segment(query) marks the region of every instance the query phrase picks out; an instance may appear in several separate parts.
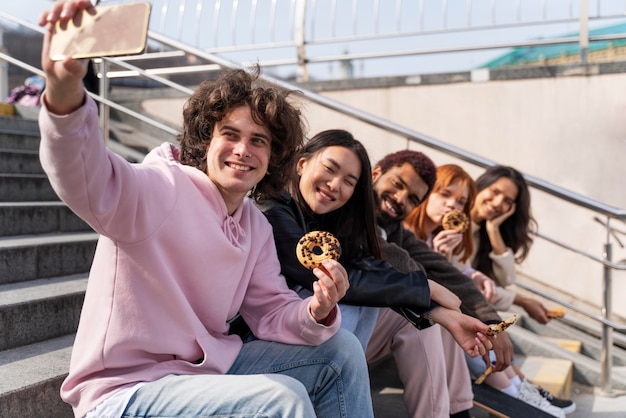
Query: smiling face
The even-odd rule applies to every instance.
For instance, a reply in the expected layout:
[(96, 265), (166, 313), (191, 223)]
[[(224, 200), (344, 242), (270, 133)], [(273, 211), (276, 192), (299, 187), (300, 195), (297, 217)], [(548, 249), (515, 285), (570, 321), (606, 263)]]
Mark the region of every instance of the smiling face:
[(361, 164), (358, 157), (353, 151), (341, 146), (332, 146), (322, 149), (308, 159), (302, 158), (298, 161), (299, 186), (300, 192), (304, 200), (313, 212), (317, 214), (325, 214), (333, 211), (343, 206), (352, 196), (362, 170)]
[(435, 226), (441, 226), (444, 215), (454, 210), (464, 211), (465, 206), (468, 200), (469, 192), (468, 188), (463, 186), (461, 182), (457, 181), (440, 190), (431, 192), (429, 196), (426, 208), (426, 214), (429, 221)]
[(378, 206), (378, 215), (384, 221), (388, 221), (395, 220), (399, 221), (405, 218), (411, 210), (419, 205), (425, 197), (428, 191), (428, 186), (415, 170), (410, 163), (405, 163), (400, 166), (393, 166), (387, 172), (383, 173), (379, 166), (374, 167), (372, 174), (373, 186)]
[(493, 183), (479, 192), (476, 197), (474, 206), (472, 210), (472, 220), (476, 223), (486, 220), (490, 220), (509, 211), (516, 200), (519, 192), (517, 185), (510, 179), (506, 177), (500, 177)]
[(264, 177), (267, 172), (271, 151), (271, 137), (268, 130), (254, 122), (251, 115), (250, 108), (246, 106), (240, 106), (227, 113), (224, 118), (215, 124), (211, 140), (207, 149), (207, 173), (209, 177), (217, 187), (225, 202), (230, 215), (239, 207), (248, 192)]

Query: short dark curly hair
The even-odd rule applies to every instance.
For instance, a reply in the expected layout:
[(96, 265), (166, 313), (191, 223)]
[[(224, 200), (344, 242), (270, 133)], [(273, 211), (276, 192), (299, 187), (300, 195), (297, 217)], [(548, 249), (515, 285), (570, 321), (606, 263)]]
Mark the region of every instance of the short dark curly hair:
[(391, 167), (401, 166), (405, 163), (409, 163), (413, 167), (416, 172), (428, 186), (428, 190), (425, 197), (431, 192), (436, 180), (436, 166), (432, 160), (422, 152), (411, 150), (402, 150), (387, 155), (380, 160), (376, 165), (380, 168), (382, 174), (386, 173)]
[(229, 112), (240, 106), (249, 106), (254, 121), (268, 130), (271, 136), (271, 152), (267, 175), (251, 190), (251, 197), (257, 201), (277, 196), (286, 186), (290, 173), (283, 168), (292, 166), (296, 150), (302, 145), (304, 138), (304, 127), (300, 111), (288, 101), (288, 97), (298, 92), (280, 89), (261, 82), (260, 78), (260, 70), (258, 66), (251, 72), (239, 69), (223, 72), (217, 79), (203, 81), (186, 103), (183, 112), (183, 132), (177, 137), (181, 147), (181, 163), (192, 166), (206, 173), (207, 169), (206, 154), (216, 123), (223, 119)]

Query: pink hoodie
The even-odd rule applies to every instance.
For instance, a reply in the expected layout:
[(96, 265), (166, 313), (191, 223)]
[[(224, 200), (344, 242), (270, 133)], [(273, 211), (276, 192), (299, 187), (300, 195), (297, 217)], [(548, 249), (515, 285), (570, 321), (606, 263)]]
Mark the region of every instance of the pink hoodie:
[(152, 381), (169, 374), (223, 374), (229, 369), (243, 344), (237, 335), (228, 335), (227, 320), (240, 311), (258, 338), (295, 344), (318, 345), (334, 335), (340, 324), (340, 315), (329, 328), (316, 323), (308, 311), (309, 300), (302, 300), (288, 288), (280, 270), (271, 228), (265, 217), (247, 198), (231, 217), (218, 190), (205, 173), (177, 162), (177, 149), (167, 142), (150, 153), (143, 164), (131, 164), (105, 148), (99, 129), (95, 103), (89, 97), (85, 105), (70, 115), (58, 116), (48, 113), (45, 105), (40, 114), (41, 141), (40, 158), (55, 190), (66, 204), (101, 234), (91, 270), (85, 300), (72, 355), (69, 374), (61, 388), (62, 398), (73, 406), (76, 417), (81, 417), (117, 390), (142, 381)]

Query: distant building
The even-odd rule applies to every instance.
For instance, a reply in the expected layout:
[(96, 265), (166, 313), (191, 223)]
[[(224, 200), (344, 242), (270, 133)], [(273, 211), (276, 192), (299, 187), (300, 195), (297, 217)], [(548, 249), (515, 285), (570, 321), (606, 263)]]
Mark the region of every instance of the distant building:
[[(492, 69), (511, 67), (536, 66), (553, 66), (580, 63), (580, 49), (578, 43), (564, 44), (514, 48), (509, 52), (495, 59), (488, 62), (480, 67)], [(626, 61), (626, 39), (599, 41), (590, 42), (588, 50), (588, 63), (595, 63), (621, 61)], [(626, 23), (588, 31), (591, 36), (622, 34), (626, 34)], [(578, 33), (566, 35), (567, 37), (578, 36)]]

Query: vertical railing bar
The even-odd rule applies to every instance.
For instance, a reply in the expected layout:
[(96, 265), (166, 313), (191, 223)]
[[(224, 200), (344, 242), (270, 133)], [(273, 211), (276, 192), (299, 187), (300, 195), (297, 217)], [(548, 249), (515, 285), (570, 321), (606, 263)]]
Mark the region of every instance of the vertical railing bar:
[(231, 37), (232, 43), (233, 45), (237, 45), (236, 35), (237, 31), (236, 32), (237, 20), (238, 4), (238, 0), (233, 0), (231, 11)]
[(401, 33), (402, 31), (401, 22), (402, 12), (401, 14), (402, 8), (402, 0), (396, 0), (396, 32)]
[(331, 10), (331, 29), (332, 37), (336, 37), (336, 22), (337, 6), (337, 2), (338, 1), (334, 0), (332, 1)]
[(270, 15), (271, 29), (270, 38), (273, 43), (275, 40), (275, 34), (276, 20), (277, 0), (272, 0)]
[[(305, 27), (306, 19), (307, 0), (299, 0), (297, 3), (295, 22), (297, 29), (295, 39), (297, 47), (297, 59), (298, 63), (297, 72), (297, 81), (304, 82), (308, 81), (308, 76), (306, 52), (306, 41), (305, 37), (306, 25)], [(312, 0), (314, 4), (315, 0)]]
[(441, 15), (442, 21), (442, 28), (445, 29), (447, 28), (447, 0), (442, 0), (442, 17)]
[(496, 11), (495, 0), (491, 0), (490, 4), (491, 10), (491, 21), (492, 25), (495, 25), (496, 23)]
[[(101, 102), (99, 105), (99, 120), (100, 128), (103, 134), (105, 144), (109, 147), (110, 131), (109, 133), (110, 125), (110, 110), (109, 106)], [(101, 76), (99, 83), (99, 93), (104, 99), (109, 99), (109, 82), (108, 75), (109, 63), (101, 58), (99, 67)]]
[(379, 14), (380, 10), (379, 6), (380, 6), (379, 0), (374, 0), (373, 6), (374, 20), (374, 33), (378, 34), (379, 32)]
[(184, 26), (183, 23), (184, 16), (186, 5), (186, 1), (188, 0), (178, 0), (180, 1), (178, 11), (178, 19), (177, 26), (178, 40), (182, 40), (182, 35)]
[(542, 0), (542, 7), (543, 13), (542, 11), (543, 16), (543, 20), (544, 22), (547, 21), (547, 0)]
[(217, 47), (218, 35), (218, 29), (219, 17), (221, 6), (221, 0), (216, 0), (214, 8), (213, 25), (213, 33), (214, 31), (213, 37), (213, 41), (214, 47)]
[(588, 5), (587, 0), (581, 0), (581, 5), (579, 25), (580, 26), (579, 35), (580, 63), (585, 66), (588, 62), (589, 34), (588, 23), (589, 19), (588, 12)]
[(472, 0), (466, 0), (466, 12), (467, 22), (466, 24), (468, 28), (471, 28), (472, 24)]
[[(165, 33), (165, 22), (168, 10), (169, 0), (165, 0), (161, 8), (160, 31), (161, 33)], [(163, 50), (165, 45), (161, 45), (161, 49)]]
[[(611, 380), (612, 374), (612, 357), (613, 335), (613, 328), (604, 322), (602, 325), (602, 343), (601, 366), (601, 390), (604, 395), (610, 396), (613, 393)], [(602, 315), (604, 320), (610, 320), (612, 315), (612, 268), (606, 264), (603, 269), (604, 273), (603, 284), (603, 296)], [(610, 240), (610, 233), (611, 229), (610, 224), (611, 218), (607, 216), (606, 227), (607, 233), (604, 251), (604, 257), (606, 261), (612, 262), (612, 244)]]
[(352, 5), (352, 35), (356, 37), (357, 31), (357, 22), (358, 4), (358, 0), (353, 0)]
[(257, 0), (252, 0), (251, 7), (250, 16), (250, 20), (249, 24), (251, 33), (251, 40), (253, 44), (254, 44), (256, 40), (256, 35), (255, 37), (256, 31), (257, 9)]
[(521, 18), (522, 13), (521, 12), (521, 0), (516, 0), (516, 7), (517, 23), (521, 23), (522, 19)]
[(317, 2), (316, 0), (312, 0), (311, 6), (310, 21), (311, 25), (310, 26), (310, 35), (312, 42), (315, 38), (315, 25), (316, 27), (315, 20), (316, 14)]
[(201, 26), (202, 16), (203, 4), (203, 0), (197, 0), (196, 5), (196, 15), (195, 19), (196, 23), (196, 47), (199, 47), (200, 43)]
[(420, 23), (419, 26), (420, 31), (423, 31), (424, 29), (424, 0), (419, 0), (418, 13), (418, 19)]
[(295, 38), (295, 9), (294, 5), (297, 0), (292, 0), (290, 1), (289, 20), (289, 33), (294, 40)]

